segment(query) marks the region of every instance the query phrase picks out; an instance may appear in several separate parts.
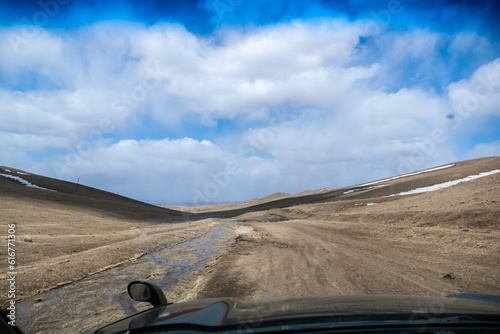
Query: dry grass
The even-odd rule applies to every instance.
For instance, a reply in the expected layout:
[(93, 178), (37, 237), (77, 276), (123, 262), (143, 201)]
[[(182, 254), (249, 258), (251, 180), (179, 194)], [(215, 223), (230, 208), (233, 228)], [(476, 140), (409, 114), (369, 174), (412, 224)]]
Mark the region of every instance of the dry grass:
[[(6, 230), (8, 224), (16, 224), (16, 269), (19, 274), (16, 284), (18, 300), (26, 299), (38, 293), (87, 276), (113, 266), (130, 261), (146, 253), (191, 239), (206, 232), (208, 228), (204, 223), (188, 223), (184, 221), (182, 214), (135, 201), (115, 197), (108, 193), (80, 186), (79, 195), (62, 192), (53, 192), (25, 187), (5, 178), (0, 178), (0, 218)], [(26, 179), (30, 178), (30, 182), (49, 188), (56, 188), (64, 192), (68, 184), (34, 175), (22, 176)], [(2, 239), (0, 257), (6, 258), (6, 239)], [(5, 272), (0, 274), (0, 289), (5, 292)], [(0, 305), (4, 305), (7, 296), (3, 293), (0, 297)], [(162, 222), (172, 222), (167, 225)], [(43, 181), (37, 183), (38, 178)]]
[(352, 294), (375, 293), (405, 294), (500, 293), (500, 194), (500, 173), (437, 191), (413, 195), (386, 197), (388, 188), (400, 192), (500, 168), (500, 158), (489, 158), (461, 163), (456, 167), (430, 174), (423, 174), (396, 180), (381, 188), (344, 194), (344, 190), (331, 193), (328, 198), (317, 196), (318, 202), (281, 207), (279, 201), (276, 207), (265, 210), (248, 212), (232, 218), (255, 229), (255, 235), (238, 239), (236, 246), (209, 269), (209, 273), (199, 279), (196, 297), (201, 298), (227, 295), (255, 299), (320, 294)]
[[(275, 200), (266, 200), (257, 206), (238, 210), (231, 206), (226, 211), (212, 212), (214, 208), (206, 208), (207, 214), (236, 218), (239, 222), (268, 223), (299, 221), (305, 224), (330, 224), (339, 232), (371, 240), (386, 240), (400, 249), (406, 249), (414, 253), (412, 257), (423, 260), (431, 258), (445, 267), (456, 262), (458, 270), (472, 281), (476, 277), (499, 281), (500, 245), (500, 178), (499, 174), (461, 184), (441, 191), (418, 195), (383, 197), (396, 191), (404, 191), (500, 168), (500, 157), (463, 162), (452, 168), (395, 180), (384, 187), (344, 194), (347, 188), (301, 196), (277, 196)], [(132, 260), (145, 253), (182, 242), (202, 234), (208, 229), (206, 222), (186, 223), (184, 219), (197, 219), (196, 215), (187, 215), (122, 198), (118, 196), (81, 186), (78, 195), (73, 194), (74, 185), (34, 175), (25, 176), (31, 182), (47, 188), (59, 188), (59, 193), (27, 188), (0, 177), (0, 220), (6, 224), (15, 223), (19, 242), (16, 255), (17, 264), (20, 274), (17, 298), (24, 299), (42, 291), (76, 280), (109, 267)], [(0, 256), (5, 258), (7, 248), (2, 237)], [(435, 258), (436, 251), (444, 256)], [(4, 303), (6, 296), (2, 295), (0, 302)], [(374, 202), (379, 204), (371, 206), (365, 204)], [(174, 224), (162, 224), (162, 222), (178, 222)], [(3, 292), (5, 280), (1, 280)]]
[[(157, 224), (149, 222), (128, 221), (111, 217), (106, 217), (82, 210), (69, 209), (55, 204), (37, 203), (27, 200), (25, 204), (16, 199), (0, 198), (0, 218), (4, 221), (16, 223), (16, 234), (22, 236), (16, 250), (17, 270), (20, 274), (17, 286), (18, 290), (16, 296), (18, 300), (27, 298), (35, 294), (90, 275), (116, 265), (134, 260), (146, 253), (174, 245), (201, 235), (208, 230), (207, 222), (187, 223)], [(1, 248), (0, 257), (5, 257), (6, 246)], [(1, 302), (5, 302), (6, 295), (2, 295)], [(25, 210), (19, 210), (20, 203)], [(5, 272), (0, 277), (4, 278)]]
[(32, 237), (28, 235), (24, 235), (21, 239), (22, 242), (33, 242), (33, 238)]

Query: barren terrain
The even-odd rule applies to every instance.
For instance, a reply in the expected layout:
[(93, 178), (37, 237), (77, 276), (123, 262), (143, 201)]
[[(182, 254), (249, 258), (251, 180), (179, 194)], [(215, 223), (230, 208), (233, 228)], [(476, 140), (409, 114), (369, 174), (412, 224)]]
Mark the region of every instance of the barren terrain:
[[(174, 287), (165, 286), (163, 263), (148, 272), (141, 269), (134, 279), (152, 280), (165, 288), (169, 300), (232, 296), (245, 299), (322, 295), (385, 294), (443, 295), (462, 292), (500, 294), (500, 172), (439, 190), (407, 195), (392, 195), (500, 169), (500, 157), (493, 157), (449, 164), (440, 169), (344, 188), (305, 192), (294, 196), (282, 193), (249, 203), (189, 209), (193, 214), (159, 208), (90, 189), (80, 188), (79, 194), (71, 193), (75, 186), (68, 184), (68, 193), (31, 189), (0, 177), (0, 217), (3, 223), (16, 223), (17, 255), (19, 278), (17, 300), (31, 303), (32, 310), (42, 312), (47, 294), (97, 274), (104, 280), (111, 267), (138, 268), (142, 255), (163, 249), (170, 250), (169, 261), (193, 257), (175, 248), (203, 235), (215, 224), (231, 222), (231, 237), (234, 241), (230, 247), (215, 247), (205, 267), (187, 272)], [(120, 305), (121, 313), (111, 306), (101, 313), (102, 319), (115, 320), (126, 315), (130, 306)], [(55, 190), (55, 182), (33, 175), (29, 182)], [(43, 328), (56, 331), (60, 323), (48, 321)], [(87, 321), (85, 328), (96, 326), (99, 322)], [(5, 257), (5, 247), (1, 246), (0, 255)], [(6, 300), (6, 294), (2, 294), (2, 306)], [(49, 315), (57, 320), (57, 312)]]
[[(248, 299), (259, 299), (276, 297), (351, 294), (399, 294), (444, 295), (463, 292), (500, 294), (500, 180), (500, 174), (495, 174), (436, 191), (418, 194), (387, 197), (364, 197), (363, 191), (357, 192), (357, 198), (331, 202), (301, 205), (258, 212), (250, 212), (233, 218), (249, 228), (249, 232), (241, 236), (226, 254), (213, 263), (205, 276), (200, 278), (193, 299), (228, 295)], [(500, 158), (465, 162), (460, 166), (408, 177), (408, 184), (401, 184), (402, 177), (387, 188), (416, 188), (425, 183), (439, 183), (453, 172), (455, 179), (499, 168)], [(374, 191), (383, 191), (382, 187)]]

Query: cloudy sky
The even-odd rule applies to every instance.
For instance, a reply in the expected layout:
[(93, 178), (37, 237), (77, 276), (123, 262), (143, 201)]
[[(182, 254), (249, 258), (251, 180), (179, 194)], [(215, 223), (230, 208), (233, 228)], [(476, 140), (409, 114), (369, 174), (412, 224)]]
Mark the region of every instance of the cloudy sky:
[(310, 189), (346, 186), (456, 161), (500, 154), (500, 11), (496, 1), (412, 1), (322, 0), (300, 1), (268, 0), (131, 1), (73, 0), (45, 0), (37, 1), (0, 1), (0, 164), (65, 180), (74, 181), (152, 203), (195, 204), (245, 200), (278, 192), (295, 193)]

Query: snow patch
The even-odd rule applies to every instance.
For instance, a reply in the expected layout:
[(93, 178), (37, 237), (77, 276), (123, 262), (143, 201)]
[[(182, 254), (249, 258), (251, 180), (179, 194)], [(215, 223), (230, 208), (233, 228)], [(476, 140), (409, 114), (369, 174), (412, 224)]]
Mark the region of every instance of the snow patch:
[(384, 181), (388, 181), (401, 178), (420, 174), (428, 172), (434, 171), (451, 167), (455, 166), (455, 164), (449, 164), (451, 165), (447, 165), (433, 168), (416, 172), (409, 173), (384, 179), (367, 183), (361, 184), (360, 186), (372, 185), (373, 184), (379, 183)]
[(369, 206), (376, 205), (379, 203), (368, 203), (365, 205)]
[(492, 175), (500, 172), (500, 169), (498, 169), (488, 172), (483, 172), (476, 175), (471, 175), (464, 178), (452, 181), (448, 181), (443, 183), (425, 187), (418, 188), (408, 191), (390, 195), (385, 197), (389, 197), (399, 195), (404, 195), (421, 193), (426, 192), (434, 191), (453, 186), (460, 183), (469, 181), (486, 176)]
[(22, 175), (28, 175), (28, 173), (20, 172), (16, 171), (12, 171), (6, 168), (3, 168), (3, 170), (7, 172), (14, 173)]
[(354, 192), (366, 190), (374, 188), (375, 187), (364, 187), (362, 188), (357, 188), (343, 192), (343, 194), (346, 194)]
[(0, 177), (1, 176), (13, 179), (18, 181), (24, 185), (28, 187), (30, 187), (45, 190), (57, 192), (56, 190), (49, 189), (38, 186), (31, 183), (25, 180), (20, 177), (7, 174), (4, 174), (0, 173)]
[(367, 187), (357, 188), (343, 192), (343, 194), (346, 194), (354, 192), (368, 190), (370, 189), (382, 187), (386, 185), (387, 184), (384, 184), (380, 185)]

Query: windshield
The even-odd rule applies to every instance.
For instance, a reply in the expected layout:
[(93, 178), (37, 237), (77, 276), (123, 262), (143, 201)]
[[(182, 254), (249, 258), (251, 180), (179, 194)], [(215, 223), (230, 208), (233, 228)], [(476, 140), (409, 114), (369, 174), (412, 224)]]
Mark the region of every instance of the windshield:
[[(186, 313), (205, 308), (204, 298), (216, 304), (230, 298), (251, 302), (299, 298), (299, 313), (324, 312), (366, 314), (396, 312), (401, 305), (379, 304), (365, 296), (432, 296), (428, 299), (411, 299), (412, 309), (438, 318), (458, 301), (444, 297), (453, 294), (500, 295), (500, 185), (500, 7), (496, 1), (368, 1), (284, 0), (96, 1), (43, 0), (1, 2), (0, 21), (0, 161), (1, 283), (0, 305), (11, 325), (28, 333), (80, 333), (96, 329), (153, 307), (128, 297), (127, 285), (134, 280), (154, 283), (166, 295), (157, 304), (185, 302)], [(280, 302), (261, 303), (260, 317), (279, 309), (281, 318), (293, 312)], [(466, 317), (475, 312), (473, 305), (489, 302), (484, 296), (460, 310)], [(305, 301), (315, 297), (335, 298), (318, 304)], [(338, 296), (356, 296), (357, 308)], [(239, 321), (245, 323), (249, 313), (241, 312)]]

